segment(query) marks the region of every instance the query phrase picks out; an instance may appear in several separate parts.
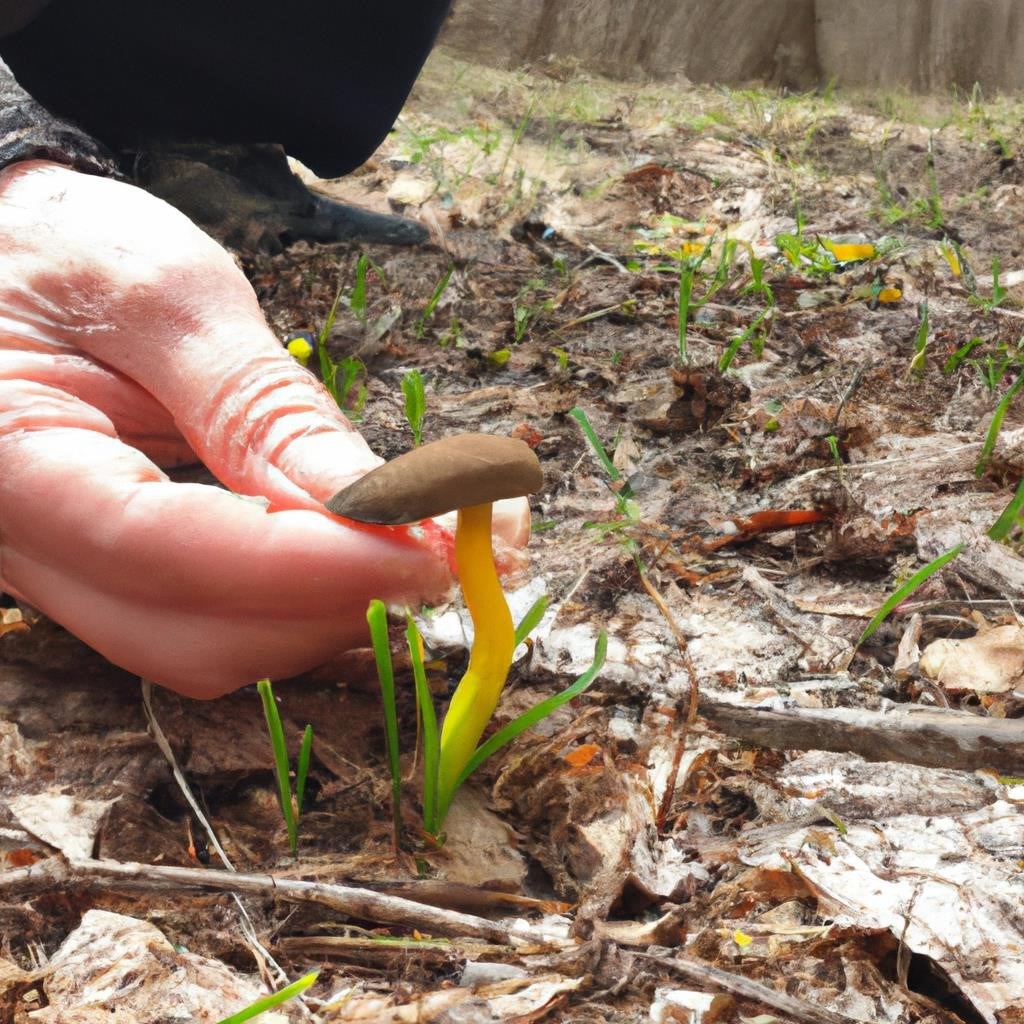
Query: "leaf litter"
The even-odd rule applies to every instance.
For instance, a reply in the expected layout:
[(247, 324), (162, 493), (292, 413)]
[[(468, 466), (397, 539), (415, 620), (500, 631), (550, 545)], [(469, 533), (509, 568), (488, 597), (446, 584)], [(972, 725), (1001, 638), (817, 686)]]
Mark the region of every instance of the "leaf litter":
[[(360, 290), (359, 308), (341, 303), (326, 340), (332, 361), (355, 355), (367, 369), (359, 428), (385, 457), (411, 448), (401, 381), (417, 370), (425, 381), (424, 441), (467, 429), (524, 437), (545, 464), (528, 574), (508, 582), (524, 609), (543, 591), (552, 605), (519, 655), (497, 717), (505, 723), (586, 668), (599, 630), (609, 633), (608, 659), (597, 683), (488, 763), (453, 806), (443, 847), (423, 841), (411, 806), (404, 822), (408, 850), (393, 849), (379, 696), (368, 652), (351, 652), (300, 681), (274, 681), (292, 754), (307, 721), (317, 729), (296, 858), (290, 858), (256, 691), (202, 705), (156, 692), (153, 710), (188, 787), (239, 871), (224, 873), (147, 725), (134, 681), (27, 608), (4, 608), (0, 641), (0, 1010), (12, 1022), (216, 1019), (316, 967), (322, 974), (303, 999), (271, 1011), (290, 1021), (1015, 1020), (1024, 1010), (1021, 898), (1024, 774), (1018, 599), (1024, 587), (1016, 525), (998, 542), (989, 536), (1019, 481), (1021, 414), (1011, 400), (997, 436), (985, 445), (998, 406), (1024, 368), (1020, 253), (1024, 252), (1024, 163), (996, 125), (1020, 114), (1006, 100), (892, 101), (888, 98), (635, 86), (537, 68), (497, 73), (437, 53), (383, 150), (352, 177), (316, 187), (370, 207), (404, 209), (430, 225), (435, 242), (421, 251), (302, 246), (242, 261), (281, 340), (320, 335), (337, 294)], [(466, 661), (465, 620), (456, 607), (420, 612), (437, 694)], [(396, 656), (407, 806), (414, 802), (418, 766), (410, 665)], [(921, 568), (962, 543), (962, 552), (919, 584), (861, 644), (874, 612)], [(619, 478), (607, 475), (570, 410), (583, 409)], [(193, 986), (180, 1011), (162, 982), (166, 971)], [(688, 265), (694, 287), (684, 307), (678, 287)]]

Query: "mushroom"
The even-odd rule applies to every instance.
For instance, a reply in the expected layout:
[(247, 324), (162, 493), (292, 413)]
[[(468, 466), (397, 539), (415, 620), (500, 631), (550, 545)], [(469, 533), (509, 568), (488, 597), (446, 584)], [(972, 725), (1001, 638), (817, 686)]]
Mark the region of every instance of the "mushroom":
[(456, 510), (455, 557), (462, 593), (475, 629), (468, 667), (452, 698), (441, 729), (438, 789), (442, 819), (462, 771), (473, 754), (496, 707), (511, 665), (515, 645), (513, 621), (498, 578), (491, 544), (492, 502), (534, 493), (544, 484), (539, 460), (523, 441), (486, 434), (463, 434), (418, 447), (370, 472), (324, 503), (333, 514), (361, 522), (382, 525), (410, 524)]

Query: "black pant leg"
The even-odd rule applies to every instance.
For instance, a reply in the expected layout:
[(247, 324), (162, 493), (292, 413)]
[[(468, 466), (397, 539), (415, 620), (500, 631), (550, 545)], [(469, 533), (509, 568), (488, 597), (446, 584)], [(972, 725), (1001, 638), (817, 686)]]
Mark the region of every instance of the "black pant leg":
[(390, 129), (437, 37), (451, 0), (192, 0), (53, 0), (31, 24), (0, 41), (0, 54), (26, 89), (55, 114), (68, 118), (112, 147), (133, 147), (140, 138), (201, 138), (230, 143), (268, 142), (280, 144), (322, 176), (338, 176), (358, 166), (375, 150)]

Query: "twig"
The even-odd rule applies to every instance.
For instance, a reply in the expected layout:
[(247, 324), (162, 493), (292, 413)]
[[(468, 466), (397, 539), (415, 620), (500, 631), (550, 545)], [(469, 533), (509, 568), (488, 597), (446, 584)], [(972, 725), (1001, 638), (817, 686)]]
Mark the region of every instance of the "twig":
[(416, 929), (427, 933), (473, 937), (508, 945), (526, 943), (560, 944), (561, 940), (537, 929), (511, 928), (479, 917), (447, 910), (362, 888), (276, 877), (272, 875), (98, 860), (66, 860), (54, 857), (33, 866), (0, 873), (0, 893), (75, 888), (98, 888), (117, 892), (131, 890), (179, 892), (190, 891), (240, 893), (322, 905), (346, 916)]
[[(980, 449), (983, 444), (982, 440), (953, 446), (932, 453), (917, 454), (859, 463), (845, 463), (842, 468), (846, 473), (859, 472), (905, 464), (947, 460), (962, 453)], [(795, 485), (824, 474), (833, 474), (837, 471), (834, 465), (809, 470), (787, 481), (786, 488), (790, 489)]]
[[(214, 830), (202, 811), (181, 770), (167, 738), (156, 718), (152, 703), (152, 684), (149, 680), (141, 679), (144, 712), (155, 742), (167, 761), (180, 790), (206, 833), (210, 843), (229, 872), (236, 871), (223, 849)], [(277, 986), (288, 983), (288, 976), (270, 952), (261, 942), (248, 912), (237, 893), (232, 893), (232, 898), (238, 912), (240, 925), (245, 940), (248, 944), (261, 974), (269, 989), (273, 990), (272, 978), (276, 978)], [(311, 1012), (301, 996), (297, 1001), (306, 1016)]]
[(871, 367), (871, 363), (867, 362), (857, 367), (847, 387), (841, 397), (829, 427), (828, 434), (836, 433), (839, 422), (846, 405), (862, 384), (865, 372)]
[(210, 824), (199, 805), (181, 771), (169, 742), (155, 716), (152, 704), (152, 684), (149, 680), (141, 679), (143, 705), (148, 724), (156, 744), (166, 759), (179, 788), (208, 837), (211, 844), (227, 870), (234, 871), (234, 867), (228, 858)]
[(634, 958), (657, 969), (666, 970), (694, 982), (770, 1007), (803, 1024), (862, 1024), (852, 1018), (809, 1004), (739, 975), (727, 972), (713, 966), (684, 956), (662, 957), (644, 953), (633, 953)]
[(994, 769), (1005, 775), (1024, 775), (1024, 727), (1019, 720), (986, 718), (952, 711), (917, 707), (885, 713), (848, 708), (767, 710), (705, 701), (700, 706), (701, 715), (718, 731), (767, 748), (787, 750), (822, 750), (857, 754), (869, 761), (888, 761), (959, 770)]
[(588, 243), (587, 247), (591, 254), (573, 269), (578, 271), (587, 265), (592, 262), (599, 261), (605, 262), (613, 266), (621, 273), (630, 276), (630, 272), (620, 261), (610, 254), (600, 249), (592, 243)]
[(697, 674), (689, 654), (687, 638), (680, 628), (666, 602), (650, 580), (646, 571), (641, 571), (639, 575), (642, 583), (668, 624), (676, 640), (689, 680), (689, 690), (687, 711), (677, 738), (672, 764), (666, 782), (665, 789), (656, 817), (657, 829), (661, 832), (670, 810), (675, 791), (679, 771), (688, 733), (697, 716), (699, 701), (699, 688)]

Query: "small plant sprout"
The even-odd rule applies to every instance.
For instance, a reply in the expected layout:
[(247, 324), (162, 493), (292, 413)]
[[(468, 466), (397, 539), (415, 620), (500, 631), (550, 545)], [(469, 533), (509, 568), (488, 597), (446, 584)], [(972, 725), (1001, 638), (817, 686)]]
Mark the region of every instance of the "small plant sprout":
[(422, 444), (422, 426), (426, 408), (425, 390), (423, 376), (417, 368), (406, 372), (401, 383), (403, 393), (405, 397), (404, 411), (407, 422), (413, 434), (414, 444), (417, 447)]
[(929, 309), (927, 301), (922, 301), (918, 307), (918, 317), (919, 321), (917, 334), (915, 340), (915, 351), (907, 371), (907, 376), (913, 373), (920, 375), (924, 372), (926, 354), (930, 327), (929, 322)]
[(1021, 517), (1022, 508), (1024, 508), (1024, 480), (1020, 481), (1014, 496), (988, 532), (989, 537), (993, 540), (1001, 542), (1007, 540), (1013, 532), (1020, 529), (1024, 523)]
[(551, 299), (547, 298), (537, 301), (524, 301), (529, 297), (535, 299), (535, 293), (544, 287), (544, 282), (538, 279), (531, 279), (525, 283), (516, 295), (513, 304), (513, 339), (515, 343), (521, 342), (531, 328), (541, 316), (550, 310), (553, 304)]
[(373, 600), (367, 609), (367, 618), (382, 696), (385, 725), (385, 742), (392, 783), (392, 806), (394, 846), (397, 850), (400, 841), (401, 827), (401, 782), (397, 711), (393, 667), (390, 652), (386, 608), (380, 600)]
[(357, 261), (353, 287), (346, 300), (348, 307), (361, 323), (365, 323), (367, 318), (367, 272), (371, 267), (378, 275), (383, 276), (380, 268), (373, 264), (365, 254), (361, 254)]
[(299, 995), (311, 986), (317, 979), (319, 972), (314, 970), (293, 983), (278, 991), (253, 1003), (247, 1007), (218, 1022), (218, 1024), (243, 1024)]
[(760, 329), (763, 323), (770, 318), (773, 307), (769, 306), (760, 312), (746, 329), (732, 339), (719, 359), (718, 370), (723, 373), (728, 370), (736, 355), (746, 342), (750, 341), (755, 357), (759, 359), (762, 355), (766, 338), (766, 333), (761, 333)]
[(712, 237), (700, 250), (699, 254), (691, 256), (682, 251), (679, 255), (679, 278), (677, 312), (678, 324), (678, 350), (680, 363), (686, 365), (688, 361), (687, 333), (694, 281), (709, 253), (714, 240)]
[(586, 439), (609, 479), (609, 485), (615, 497), (619, 513), (626, 519), (635, 523), (639, 518), (639, 510), (631, 488), (611, 459), (597, 435), (585, 411), (577, 406), (568, 413), (578, 424)]
[(837, 435), (833, 434), (829, 434), (825, 439), (827, 445), (837, 471), (840, 481), (843, 481), (844, 468), (844, 464), (839, 446), (839, 439)]
[(389, 525), (412, 523), (456, 510), (455, 558), (464, 599), (473, 623), (475, 637), (468, 668), (453, 696), (440, 733), (436, 804), (438, 822), (442, 822), (465, 770), (496, 707), (511, 664), (515, 643), (515, 629), (497, 574), (491, 549), (492, 503), (496, 500), (521, 496), (540, 489), (543, 480), (538, 459), (522, 441), (490, 435), (472, 434), (452, 437), (417, 448), (361, 478), (325, 503), (331, 513), (362, 522)]
[(997, 405), (988, 429), (979, 459), (975, 469), (975, 474), (979, 479), (983, 474), (985, 466), (995, 446), (1002, 424), (1010, 405), (1018, 392), (1024, 384), (1024, 371), (1010, 387)]
[(274, 757), (279, 802), (286, 827), (292, 857), (297, 855), (298, 825), (301, 815), (311, 756), (313, 730), (311, 725), (306, 725), (302, 738), (296, 766), (295, 790), (293, 798), (287, 749), (282, 723), (269, 678), (258, 681), (257, 688), (262, 702)]
[(856, 645), (857, 649), (871, 636), (894, 609), (913, 594), (924, 582), (960, 554), (964, 547), (964, 543), (959, 543), (930, 562), (915, 573), (902, 585), (895, 590), (879, 608), (858, 640)]
[(991, 267), (992, 281), (992, 294), (990, 298), (983, 299), (976, 292), (970, 295), (970, 301), (981, 307), (984, 311), (988, 312), (1000, 306), (1008, 294), (1008, 290), (1000, 284), (1000, 263), (997, 256), (993, 256)]
[(765, 259), (756, 257), (751, 252), (749, 265), (751, 280), (742, 290), (740, 294), (744, 296), (750, 294), (762, 296), (767, 306), (775, 306), (775, 297), (772, 288), (764, 279)]
[[(315, 349), (318, 357), (320, 375), (324, 386), (344, 413), (352, 419), (359, 419), (367, 396), (365, 365), (357, 357), (347, 356), (339, 362), (332, 360), (327, 348), (327, 343), (335, 322), (339, 306), (342, 300), (342, 292), (338, 290), (325, 323), (316, 339)], [(289, 350), (294, 356), (299, 357), (289, 342)]]
[(422, 338), (425, 334), (427, 322), (431, 319), (449, 285), (455, 269), (454, 264), (450, 264), (445, 273), (439, 281), (422, 313), (415, 323), (414, 330), (417, 338)]

